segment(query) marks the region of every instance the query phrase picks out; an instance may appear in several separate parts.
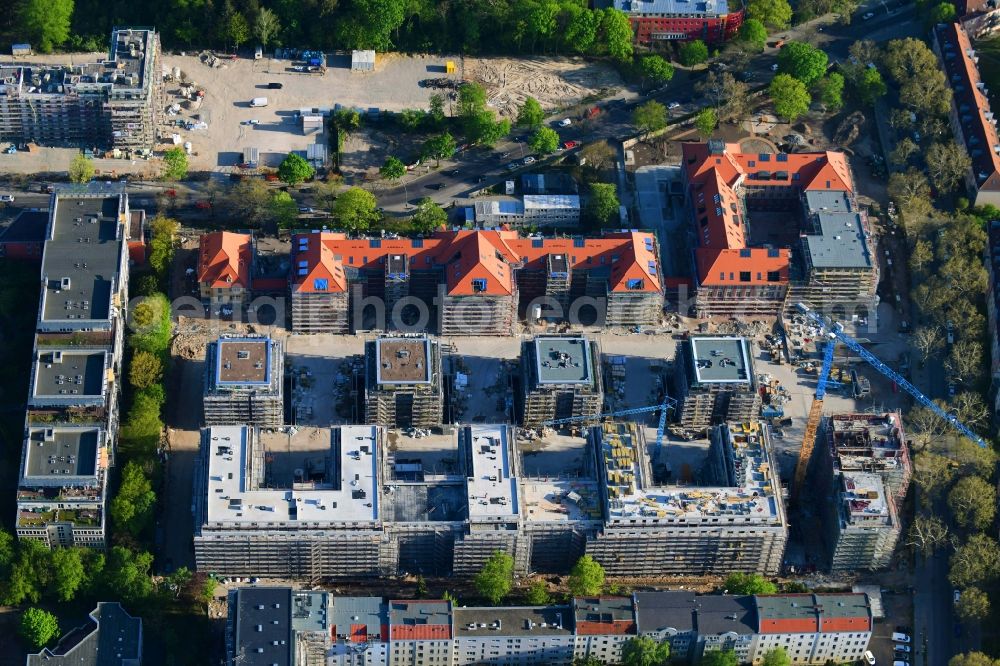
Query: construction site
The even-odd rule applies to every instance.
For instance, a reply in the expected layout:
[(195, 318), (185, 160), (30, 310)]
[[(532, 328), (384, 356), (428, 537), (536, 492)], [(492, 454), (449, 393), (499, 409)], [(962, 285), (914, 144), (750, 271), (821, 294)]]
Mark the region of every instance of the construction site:
[(526, 428), (536, 428), (549, 421), (601, 413), (603, 405), (602, 359), (598, 345), (585, 337), (542, 336), (522, 342), (521, 367), (522, 422)]
[(756, 417), (760, 412), (761, 401), (749, 340), (739, 337), (693, 336), (678, 346), (674, 366), (674, 394), (677, 400), (677, 426), (685, 432), (699, 435), (711, 426), (721, 423), (746, 421)]
[(423, 336), (408, 337), (381, 337), (365, 343), (365, 393), (364, 398), (366, 422), (388, 428), (427, 428), (440, 425), (443, 421), (444, 403), (441, 354), (438, 342)]
[(284, 351), (281, 343), (266, 337), (258, 336), (251, 337), (223, 336), (208, 345), (206, 351), (204, 394), (204, 423), (209, 426), (249, 424), (264, 427), (276, 427), (285, 423), (283, 395), (284, 377)]

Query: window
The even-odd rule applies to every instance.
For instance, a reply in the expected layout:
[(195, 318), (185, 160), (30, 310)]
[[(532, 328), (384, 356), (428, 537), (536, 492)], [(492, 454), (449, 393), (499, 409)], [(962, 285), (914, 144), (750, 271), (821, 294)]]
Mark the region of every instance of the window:
[(314, 290), (319, 291), (328, 291), (328, 280), (324, 278), (318, 278), (314, 279), (313, 286)]
[(751, 280), (751, 272), (749, 271), (741, 271), (740, 274), (740, 281), (743, 282), (750, 282)]
[(742, 258), (750, 258), (752, 253), (750, 248), (741, 248), (739, 252), (739, 256)]
[(381, 239), (370, 239), (370, 248), (380, 248), (381, 246)]
[(471, 282), (472, 289), (474, 293), (480, 293), (486, 291), (487, 287), (487, 279), (473, 279)]
[(780, 254), (779, 250), (776, 248), (769, 248), (768, 251), (768, 257), (771, 258), (777, 258), (781, 255)]
[(768, 282), (780, 282), (780, 271), (768, 271), (767, 278)]

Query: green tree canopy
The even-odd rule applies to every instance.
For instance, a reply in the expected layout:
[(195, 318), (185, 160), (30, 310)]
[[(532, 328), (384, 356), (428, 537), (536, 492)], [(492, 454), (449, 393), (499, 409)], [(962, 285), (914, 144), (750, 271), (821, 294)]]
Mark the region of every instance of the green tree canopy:
[(625, 641), (622, 645), (622, 666), (666, 666), (670, 657), (670, 642), (658, 642), (647, 636), (639, 636)]
[(281, 29), (280, 22), (276, 14), (270, 9), (263, 7), (258, 12), (254, 24), (254, 33), (259, 41), (261, 46), (266, 48), (271, 42), (275, 35), (279, 33)]
[(620, 62), (628, 62), (633, 56), (633, 32), (628, 16), (620, 10), (609, 7), (604, 10), (600, 23), (601, 37), (608, 54), (614, 59)]
[(548, 127), (539, 127), (529, 140), (530, 147), (535, 151), (544, 155), (552, 153), (558, 149), (560, 139), (558, 133), (554, 130)]
[(450, 157), (454, 154), (457, 147), (455, 140), (449, 132), (446, 132), (433, 136), (424, 143), (423, 152), (424, 157), (429, 158), (434, 158), (438, 164), (443, 159)]
[(536, 580), (531, 585), (526, 596), (526, 600), (529, 605), (536, 606), (544, 606), (549, 604), (551, 599), (546, 583), (541, 580)]
[(747, 18), (757, 20), (774, 29), (780, 30), (789, 27), (793, 12), (787, 0), (750, 0), (747, 5)]
[(69, 168), (69, 175), (71, 182), (78, 183), (86, 183), (93, 179), (95, 172), (94, 161), (81, 153), (77, 153), (72, 159)]
[(967, 542), (958, 547), (951, 557), (950, 562), (949, 580), (954, 586), (963, 588), (982, 585), (986, 583), (992, 583), (1000, 574), (1000, 547), (995, 539), (983, 534), (973, 534)]
[(745, 20), (738, 33), (739, 39), (758, 51), (765, 47), (768, 34), (766, 29), (761, 20), (754, 18)]
[(758, 595), (773, 594), (777, 593), (777, 586), (759, 574), (740, 573), (729, 574), (722, 585), (728, 594), (743, 595)]
[(666, 127), (667, 121), (667, 110), (664, 105), (654, 100), (650, 100), (637, 107), (633, 113), (633, 122), (637, 128), (646, 133), (657, 131)]
[(159, 293), (141, 299), (134, 305), (129, 322), (132, 333), (129, 342), (134, 349), (159, 354), (164, 353), (169, 346), (171, 331), (170, 315), (171, 317), (170, 305), (165, 295)]
[(735, 652), (728, 650), (712, 650), (714, 651), (705, 652), (697, 664), (700, 666), (737, 666), (738, 662)]
[(971, 621), (979, 621), (985, 619), (989, 615), (991, 606), (989, 596), (982, 590), (976, 587), (970, 587), (961, 591), (960, 601), (955, 607), (955, 612), (962, 620)]
[(291, 186), (297, 185), (314, 177), (315, 173), (315, 169), (311, 166), (307, 160), (296, 153), (289, 153), (283, 160), (278, 168), (278, 176), (281, 181)]
[(971, 160), (964, 147), (958, 144), (953, 138), (946, 141), (936, 142), (928, 148), (925, 157), (928, 173), (933, 184), (942, 192), (951, 192), (963, 184), (967, 173), (971, 167)]
[(405, 0), (349, 0), (346, 4), (344, 19), (336, 23), (336, 31), (339, 41), (347, 49), (374, 49), (378, 51), (389, 51), (392, 45), (392, 36), (404, 22), (407, 4)]
[(572, 594), (576, 596), (591, 596), (599, 594), (603, 587), (605, 578), (604, 568), (590, 555), (584, 555), (577, 560), (570, 572), (568, 586)]
[(134, 536), (138, 536), (151, 524), (156, 497), (149, 480), (138, 463), (130, 460), (123, 468), (120, 488), (111, 503), (110, 511), (112, 519), (116, 527), (126, 531)]
[(586, 212), (589, 219), (594, 223), (602, 226), (612, 224), (618, 217), (620, 204), (617, 195), (617, 190), (615, 184), (601, 183), (591, 183)]
[(718, 117), (716, 111), (712, 108), (708, 107), (701, 110), (695, 117), (695, 126), (702, 139), (707, 139), (711, 136), (718, 124)]
[(359, 187), (352, 187), (339, 195), (334, 204), (332, 212), (341, 228), (351, 232), (365, 231), (373, 224), (381, 220), (381, 214), (378, 209), (376, 196)]
[(769, 93), (773, 101), (776, 114), (788, 122), (793, 122), (798, 118), (808, 112), (811, 98), (803, 82), (794, 78), (787, 74), (778, 74), (772, 80), (769, 87)]
[(171, 148), (164, 153), (163, 158), (163, 179), (169, 181), (180, 181), (186, 178), (188, 170), (188, 157), (185, 151), (181, 148)]
[(927, 25), (932, 26), (941, 23), (949, 23), (954, 21), (956, 16), (956, 8), (954, 4), (947, 2), (941, 2), (931, 8), (927, 15), (926, 21)]
[(22, 615), (19, 630), (20, 635), (36, 650), (40, 649), (51, 642), (59, 633), (58, 619), (55, 615), (39, 608), (32, 607), (25, 610)]
[(827, 109), (835, 111), (840, 109), (843, 105), (843, 91), (845, 83), (844, 76), (837, 72), (832, 72), (828, 75), (818, 80), (814, 85), (818, 99)]
[(406, 173), (406, 168), (403, 162), (394, 156), (389, 156), (380, 169), (380, 175), (387, 180), (394, 181), (403, 177)]
[(528, 96), (519, 111), (517, 119), (517, 124), (523, 126), (534, 128), (540, 126), (545, 118), (545, 114), (540, 104), (535, 98)]
[(477, 592), (496, 606), (511, 590), (513, 586), (513, 576), (514, 562), (513, 557), (503, 551), (495, 551), (486, 562), (481, 570), (475, 577), (473, 582)]
[(655, 86), (659, 86), (671, 81), (674, 75), (674, 68), (667, 60), (658, 55), (648, 55), (641, 58), (640, 63), (640, 68), (643, 78)]
[(791, 660), (786, 650), (780, 646), (765, 653), (764, 658), (762, 662), (762, 666), (791, 666)]
[(132, 386), (139, 390), (146, 389), (160, 382), (163, 376), (163, 365), (159, 356), (146, 351), (137, 351), (133, 356), (129, 368), (129, 379)]
[(88, 582), (88, 577), (84, 567), (84, 554), (80, 548), (56, 548), (51, 553), (50, 560), (52, 572), (51, 591), (59, 601), (66, 602), (71, 601), (75, 596), (78, 590)]
[(112, 547), (107, 557), (107, 563), (105, 569), (105, 583), (113, 593), (127, 603), (131, 603), (149, 597), (153, 590), (153, 585), (150, 575), (153, 558), (151, 554), (144, 551), (134, 552), (122, 546), (117, 545)]
[(993, 522), (996, 514), (996, 492), (993, 485), (977, 476), (965, 476), (957, 481), (949, 493), (947, 503), (956, 523), (971, 530), (986, 531)]
[(827, 53), (807, 43), (794, 41), (786, 44), (778, 53), (779, 73), (787, 74), (809, 86), (820, 79), (825, 74), (828, 61)]
[(280, 190), (276, 190), (271, 193), (270, 200), (268, 206), (268, 216), (276, 225), (280, 229), (292, 229), (297, 224), (299, 212), (298, 205), (288, 192)]
[(17, 34), (29, 40), (33, 47), (43, 53), (49, 53), (55, 48), (66, 42), (71, 33), (71, 24), (74, 8), (74, 0), (20, 0), (13, 5), (16, 9)]
[(948, 663), (948, 666), (1000, 666), (1000, 659), (995, 659), (981, 652), (972, 652), (952, 657)]
[(424, 197), (418, 204), (415, 212), (412, 218), (412, 223), (413, 229), (419, 233), (429, 234), (444, 226), (447, 222), (448, 216), (446, 211), (438, 204), (428, 197)]
[(703, 63), (707, 60), (709, 55), (707, 45), (700, 38), (683, 43), (679, 50), (679, 59), (682, 64), (689, 67)]

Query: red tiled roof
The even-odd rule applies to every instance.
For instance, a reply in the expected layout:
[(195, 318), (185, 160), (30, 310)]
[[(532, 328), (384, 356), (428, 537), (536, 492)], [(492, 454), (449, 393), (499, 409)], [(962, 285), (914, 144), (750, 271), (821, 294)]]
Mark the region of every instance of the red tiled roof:
[(958, 23), (937, 26), (935, 30), (939, 54), (954, 95), (954, 103), (958, 108), (961, 129), (966, 145), (966, 149), (972, 160), (978, 190), (1000, 191), (1000, 156), (997, 151), (1000, 141), (996, 127), (989, 119), (992, 115), (988, 98), (981, 86), (982, 84), (971, 41), (965, 29)]
[(398, 625), (391, 626), (392, 640), (447, 640), (451, 638), (450, 633), (450, 627), (447, 625), (432, 625), (428, 624), (416, 625)]
[[(763, 248), (729, 249), (718, 250), (709, 248), (697, 248), (695, 252), (698, 274), (702, 286), (728, 286), (778, 284), (786, 283), (789, 278), (789, 268), (791, 255), (789, 249), (780, 249), (773, 251)], [(778, 272), (780, 278), (777, 282), (768, 279), (768, 273)], [(749, 271), (749, 280), (740, 279)]]
[(252, 250), (252, 237), (248, 234), (242, 234), (227, 232), (214, 232), (202, 236), (200, 240), (198, 279), (200, 283), (208, 283), (211, 288), (229, 288), (237, 284), (248, 289), (250, 282), (250, 277)]
[(606, 623), (602, 622), (578, 621), (576, 625), (576, 633), (579, 635), (621, 635), (634, 634), (636, 631), (636, 625), (634, 621), (624, 620), (619, 620)]

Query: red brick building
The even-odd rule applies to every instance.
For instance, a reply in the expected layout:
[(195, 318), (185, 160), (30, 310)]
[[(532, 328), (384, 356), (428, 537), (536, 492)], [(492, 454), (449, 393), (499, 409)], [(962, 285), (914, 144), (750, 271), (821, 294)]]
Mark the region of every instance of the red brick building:
[(633, 29), (635, 42), (642, 45), (651, 45), (660, 41), (686, 41), (700, 39), (709, 44), (723, 42), (734, 37), (742, 24), (745, 10), (739, 0), (665, 0), (614, 0), (614, 7), (628, 15)]

